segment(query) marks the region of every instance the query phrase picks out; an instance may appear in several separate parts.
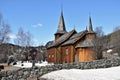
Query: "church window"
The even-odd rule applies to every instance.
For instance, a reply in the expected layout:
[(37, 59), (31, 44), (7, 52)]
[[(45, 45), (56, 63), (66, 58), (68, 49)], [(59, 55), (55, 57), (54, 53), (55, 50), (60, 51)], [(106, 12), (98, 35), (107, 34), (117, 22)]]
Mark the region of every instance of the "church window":
[(68, 48), (66, 48), (66, 55), (68, 55)]
[(55, 55), (52, 55), (52, 59), (54, 56)]
[(49, 59), (51, 56), (52, 55), (49, 55)]

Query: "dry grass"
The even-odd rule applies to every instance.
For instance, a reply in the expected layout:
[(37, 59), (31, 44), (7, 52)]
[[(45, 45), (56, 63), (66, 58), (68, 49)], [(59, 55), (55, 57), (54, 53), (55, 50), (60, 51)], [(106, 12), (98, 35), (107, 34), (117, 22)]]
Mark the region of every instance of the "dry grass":
[(3, 71), (14, 70), (21, 69), (19, 67), (11, 66), (12, 65), (9, 66), (5, 63), (0, 63), (0, 65), (4, 65), (4, 69), (0, 70)]

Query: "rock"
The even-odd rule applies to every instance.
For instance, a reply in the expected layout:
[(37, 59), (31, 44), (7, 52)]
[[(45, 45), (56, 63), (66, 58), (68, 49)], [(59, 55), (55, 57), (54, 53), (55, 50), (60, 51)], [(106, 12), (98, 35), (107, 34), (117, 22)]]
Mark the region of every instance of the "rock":
[(23, 71), (21, 70), (22, 71), (18, 71), (18, 76), (22, 76), (23, 75)]
[(20, 79), (18, 80), (26, 80), (22, 78)]
[(16, 75), (14, 75), (13, 78), (15, 80), (17, 80), (18, 76)]
[(23, 74), (25, 75), (29, 75), (30, 73), (27, 71), (26, 70)]
[(1, 80), (7, 80), (6, 77), (2, 77)]

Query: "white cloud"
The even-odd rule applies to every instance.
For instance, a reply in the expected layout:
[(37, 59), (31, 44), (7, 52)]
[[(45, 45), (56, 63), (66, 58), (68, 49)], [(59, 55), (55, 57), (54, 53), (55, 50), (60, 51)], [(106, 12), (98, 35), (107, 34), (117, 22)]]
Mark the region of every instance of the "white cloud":
[(40, 42), (38, 40), (34, 38), (33, 41), (33, 42), (37, 43), (35, 42)]
[(44, 43), (41, 43), (41, 41), (35, 38), (32, 39), (33, 43), (33, 44), (31, 45), (36, 46), (44, 45)]
[(12, 39), (16, 39), (18, 37), (14, 34), (8, 34), (5, 36)]
[(31, 45), (35, 46), (38, 46), (39, 44), (39, 40), (35, 38), (33, 40), (32, 38), (33, 44)]
[(35, 25), (33, 25), (31, 26), (37, 28), (38, 27), (42, 27), (44, 25), (40, 23), (39, 23)]

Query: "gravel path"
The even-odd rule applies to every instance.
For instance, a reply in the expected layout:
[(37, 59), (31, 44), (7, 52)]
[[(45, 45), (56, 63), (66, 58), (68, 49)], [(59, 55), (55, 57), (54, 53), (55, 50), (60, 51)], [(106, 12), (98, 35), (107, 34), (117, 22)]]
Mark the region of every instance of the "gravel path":
[(4, 65), (4, 69), (0, 70), (3, 71), (12, 70), (21, 69), (19, 67), (15, 67), (10, 65), (9, 67), (6, 63), (0, 63), (0, 65)]

